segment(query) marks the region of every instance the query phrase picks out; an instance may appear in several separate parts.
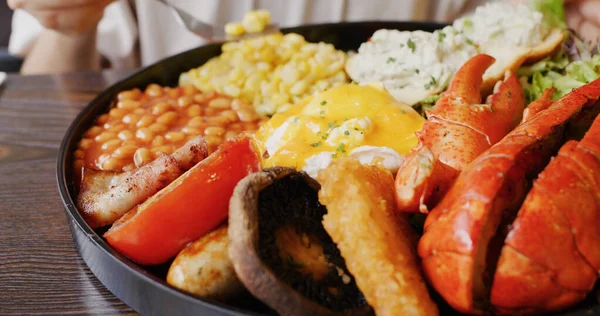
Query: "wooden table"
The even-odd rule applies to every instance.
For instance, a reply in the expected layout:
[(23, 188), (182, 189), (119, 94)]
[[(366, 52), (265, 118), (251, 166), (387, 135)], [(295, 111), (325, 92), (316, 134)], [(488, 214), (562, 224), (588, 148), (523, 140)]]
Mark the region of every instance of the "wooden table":
[(68, 126), (81, 109), (98, 93), (127, 74), (122, 72), (105, 72), (101, 73), (80, 73), (51, 76), (27, 76), (9, 75), (7, 82), (0, 89), (0, 314), (87, 314), (108, 315), (134, 313), (131, 309), (110, 293), (92, 274), (80, 257), (74, 245), (57, 189), (55, 173), (57, 152), (62, 138)]

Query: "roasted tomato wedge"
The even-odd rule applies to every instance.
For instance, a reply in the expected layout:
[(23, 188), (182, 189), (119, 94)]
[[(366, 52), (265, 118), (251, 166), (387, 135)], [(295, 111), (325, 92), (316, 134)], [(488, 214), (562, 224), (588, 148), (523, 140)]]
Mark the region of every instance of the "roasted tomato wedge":
[(185, 173), (176, 180), (117, 221), (104, 235), (110, 245), (129, 258), (141, 264), (150, 265), (163, 263), (176, 255), (186, 244), (199, 238), (214, 229), (228, 217), (229, 200), (237, 183), (248, 174), (257, 171), (260, 167), (260, 158), (253, 142), (249, 137), (242, 137), (223, 144), (220, 149)]

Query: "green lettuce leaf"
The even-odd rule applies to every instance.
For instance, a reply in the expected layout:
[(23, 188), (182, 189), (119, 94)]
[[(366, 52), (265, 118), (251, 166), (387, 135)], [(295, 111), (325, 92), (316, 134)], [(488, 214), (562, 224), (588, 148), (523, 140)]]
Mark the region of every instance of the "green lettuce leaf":
[(534, 0), (530, 2), (531, 7), (537, 11), (541, 12), (544, 16), (544, 22), (548, 27), (553, 28), (557, 28), (566, 29), (565, 16), (563, 0)]
[[(529, 80), (525, 80), (524, 89), (528, 103), (538, 99), (545, 90), (554, 86), (557, 90), (554, 95), (554, 99), (558, 99), (572, 91), (572, 90), (590, 82), (600, 77), (600, 55), (594, 55), (588, 61), (580, 60), (572, 62), (562, 69), (553, 69), (543, 68), (540, 64), (536, 67), (540, 69), (533, 72)], [(537, 63), (543, 63), (546, 61), (543, 60)], [(536, 64), (529, 67), (534, 68)], [(546, 65), (551, 64), (546, 62)], [(526, 71), (521, 73), (527, 73)]]

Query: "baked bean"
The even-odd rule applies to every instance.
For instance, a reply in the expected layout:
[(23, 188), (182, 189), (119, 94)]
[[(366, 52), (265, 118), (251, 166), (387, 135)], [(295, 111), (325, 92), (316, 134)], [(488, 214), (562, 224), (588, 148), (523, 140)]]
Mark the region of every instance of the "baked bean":
[(204, 132), (205, 135), (209, 136), (220, 136), (224, 135), (226, 131), (224, 128), (220, 127), (212, 126), (214, 127), (207, 127)]
[(115, 158), (109, 158), (103, 162), (102, 165), (103, 169), (106, 170), (117, 170), (121, 168), (122, 168), (122, 163), (119, 159)]
[(227, 118), (229, 123), (233, 123), (239, 120), (237, 112), (232, 110), (226, 110), (222, 112), (221, 111), (220, 116)]
[(163, 124), (168, 125), (172, 124), (177, 120), (178, 116), (178, 114), (177, 113), (173, 111), (170, 111), (163, 114), (157, 118), (157, 122)]
[(191, 96), (197, 93), (199, 91), (192, 85), (184, 85), (186, 86), (182, 86), (181, 88), (184, 94), (184, 95)]
[(200, 135), (202, 134), (202, 130), (199, 129), (194, 127), (190, 127), (186, 126), (187, 127), (182, 128), (182, 132), (186, 134), (195, 136)]
[(208, 117), (210, 117), (215, 115), (220, 112), (218, 111), (220, 110), (213, 108), (208, 108), (208, 107), (204, 109), (204, 115)]
[(202, 110), (200, 106), (195, 104), (188, 108), (188, 116), (193, 117), (198, 116), (202, 114)]
[(175, 88), (171, 88), (167, 87), (165, 90), (169, 98), (173, 99), (177, 99), (180, 95), (180, 93), (179, 89)]
[(228, 119), (224, 117), (220, 116), (211, 116), (213, 117), (209, 117), (206, 119), (209, 124), (219, 126), (223, 126), (230, 122), (228, 120)]
[(100, 164), (101, 165), (107, 160), (111, 157), (110, 154), (106, 153), (102, 153), (98, 158), (98, 161)]
[(205, 125), (205, 118), (203, 117), (194, 117), (188, 122), (188, 126), (193, 127), (197, 127)]
[(130, 90), (121, 92), (117, 95), (117, 99), (121, 101), (124, 100), (135, 100), (140, 96), (141, 92), (138, 88)]
[(154, 122), (153, 116), (149, 115), (146, 115), (142, 117), (136, 124), (137, 127), (146, 127), (150, 125)]
[(112, 108), (109, 112), (109, 116), (120, 119), (121, 118), (128, 113), (123, 109), (117, 108)]
[(210, 91), (206, 93), (205, 92), (205, 96), (207, 100), (209, 100), (213, 99), (218, 96), (218, 93), (215, 91)]
[(105, 125), (106, 130), (112, 132), (117, 133), (126, 128), (126, 125), (121, 123), (118, 122), (120, 121), (116, 121), (114, 125), (110, 126), (110, 124), (107, 128), (107, 124), (111, 123), (109, 122), (108, 121)]
[(123, 117), (122, 122), (128, 124), (136, 124), (140, 119), (140, 117), (138, 115), (134, 114), (128, 114)]
[(246, 109), (241, 109), (236, 111), (240, 120), (244, 122), (249, 122), (254, 121), (258, 119), (258, 116), (253, 111)]
[(105, 151), (111, 151), (121, 145), (121, 140), (119, 139), (111, 139), (102, 144), (101, 149)]
[(227, 109), (231, 108), (231, 104), (230, 99), (226, 98), (219, 97), (212, 100), (208, 103), (208, 106), (213, 108), (220, 109)]
[(170, 132), (165, 135), (165, 139), (166, 139), (172, 142), (179, 142), (185, 138), (185, 134), (182, 132)]
[(100, 126), (94, 126), (92, 127), (86, 131), (85, 136), (86, 137), (94, 137), (100, 134), (104, 129)]
[(74, 154), (74, 158), (79, 159), (83, 159), (84, 157), (84, 151), (80, 149), (76, 150), (75, 150)]
[(234, 138), (241, 132), (255, 132), (259, 122), (251, 104), (215, 92), (201, 93), (193, 86), (184, 86), (175, 88), (163, 87), (151, 84), (144, 92), (135, 89), (118, 93), (116, 106), (97, 118), (95, 124), (85, 133), (73, 155), (75, 166), (96, 168), (102, 170), (124, 171), (132, 170), (152, 161), (159, 155), (169, 154), (189, 140), (199, 135), (204, 135), (210, 152), (216, 150), (224, 140)]
[(152, 109), (152, 114), (156, 115), (160, 115), (170, 110), (171, 106), (168, 103), (164, 102), (160, 102), (156, 104), (155, 104), (153, 108)]
[(160, 135), (157, 135), (152, 141), (152, 146), (159, 146), (164, 145), (165, 141), (164, 137)]
[(79, 148), (86, 150), (90, 148), (92, 145), (94, 141), (94, 140), (86, 138), (80, 140), (79, 144)]
[(75, 170), (80, 171), (85, 165), (85, 161), (82, 159), (77, 159), (76, 161), (75, 159), (74, 166)]
[(170, 107), (176, 107), (177, 105), (177, 99), (167, 99), (166, 102)]
[(231, 108), (236, 111), (240, 110), (241, 109), (247, 109), (251, 107), (250, 105), (242, 100), (238, 99), (234, 99), (231, 103)]
[(154, 137), (154, 133), (147, 128), (143, 127), (143, 128), (138, 129), (136, 133), (136, 138), (137, 138), (147, 143), (151, 142)]
[(204, 95), (200, 93), (195, 95), (194, 96), (193, 98), (194, 102), (201, 104), (207, 101), (207, 97)]
[(165, 132), (169, 129), (168, 128), (166, 125), (159, 123), (154, 123), (148, 127), (149, 130), (156, 134), (160, 133)]
[(122, 130), (124, 131), (120, 131), (118, 135), (119, 139), (120, 139), (124, 141), (132, 140), (134, 137), (132, 133), (128, 130)]
[(186, 95), (178, 98), (177, 102), (178, 106), (182, 107), (186, 107), (193, 103), (193, 99), (191, 96), (187, 95)]
[(138, 168), (153, 160), (152, 159), (151, 152), (146, 148), (138, 148), (134, 154), (134, 162), (136, 166)]
[(106, 123), (109, 119), (111, 117), (107, 114), (102, 114), (97, 118), (96, 123), (98, 125), (102, 125)]
[(228, 129), (236, 131), (240, 131), (244, 128), (243, 127), (242, 123), (238, 122), (236, 123), (230, 124), (228, 127)]
[(140, 106), (140, 102), (128, 99), (124, 100), (117, 103), (117, 108), (121, 108), (127, 110), (133, 110), (139, 107)]
[(116, 137), (116, 133), (105, 131), (95, 137), (94, 140), (99, 143), (103, 143), (109, 140), (117, 138)]
[(163, 92), (163, 90), (159, 85), (155, 84), (151, 84), (149, 85), (148, 85), (145, 92), (148, 96), (153, 97), (157, 97), (162, 96)]
[(115, 150), (112, 154), (113, 157), (121, 159), (128, 158), (132, 157), (138, 148), (134, 146), (128, 145), (130, 146), (122, 146), (116, 149)]
[(211, 135), (209, 136), (205, 136), (205, 140), (206, 140), (208, 146), (212, 146), (212, 147), (220, 145), (223, 141), (223, 138), (218, 136)]
[(171, 154), (173, 150), (172, 150), (171, 146), (159, 146), (151, 149), (151, 152), (157, 157), (161, 155), (162, 154)]

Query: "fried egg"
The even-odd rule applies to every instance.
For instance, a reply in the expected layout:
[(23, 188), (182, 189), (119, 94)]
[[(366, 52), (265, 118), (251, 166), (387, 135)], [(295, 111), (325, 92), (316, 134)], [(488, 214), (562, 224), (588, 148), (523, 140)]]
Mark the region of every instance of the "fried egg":
[(263, 161), (263, 167), (288, 166), (305, 171), (314, 178), (318, 171), (327, 167), (333, 160), (346, 156), (354, 157), (363, 163), (379, 163), (392, 171), (397, 170), (402, 159), (418, 142), (415, 132), (420, 130), (425, 120), (412, 108), (397, 101), (379, 83), (362, 86), (355, 84), (347, 84), (310, 96), (286, 111), (275, 115), (259, 129), (256, 136), (263, 148), (266, 157)]

